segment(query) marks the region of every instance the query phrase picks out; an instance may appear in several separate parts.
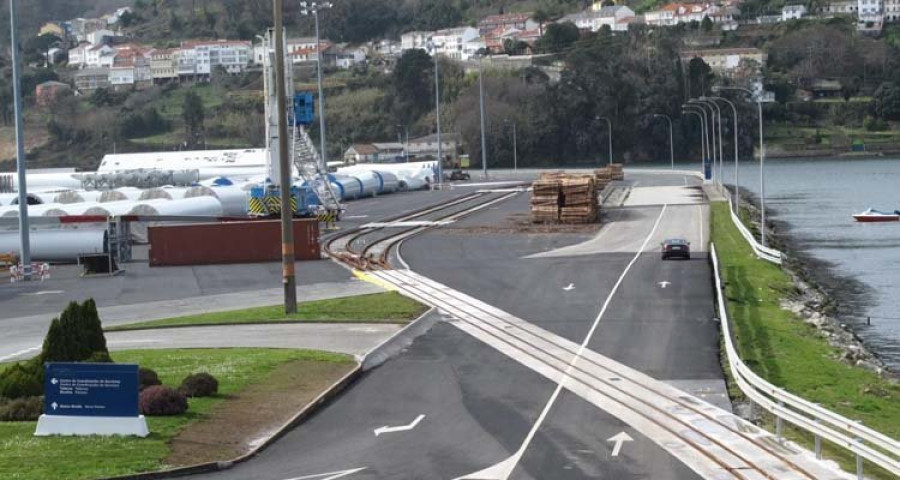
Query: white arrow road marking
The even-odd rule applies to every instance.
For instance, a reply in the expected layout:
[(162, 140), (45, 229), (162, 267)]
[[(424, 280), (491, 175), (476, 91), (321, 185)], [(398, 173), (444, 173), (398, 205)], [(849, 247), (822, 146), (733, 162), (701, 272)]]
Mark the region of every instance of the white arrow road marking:
[(335, 480), (339, 478), (345, 477), (365, 470), (365, 468), (357, 468), (348, 470), (317, 474), (291, 478), (285, 480), (311, 480), (315, 479), (324, 480)]
[(575, 287), (573, 283), (570, 283), (568, 286), (563, 288), (564, 291), (570, 291), (574, 289)]
[(611, 455), (613, 457), (617, 457), (621, 451), (624, 442), (631, 442), (634, 440), (624, 431), (608, 439), (607, 442), (615, 442)]
[(658, 283), (660, 287), (664, 289), (668, 287), (667, 286), (671, 285), (671, 282), (667, 281), (662, 281)]
[(46, 290), (44, 291), (40, 291), (29, 293), (23, 293), (20, 295), (29, 296), (40, 296), (44, 295), (61, 294), (65, 292), (61, 290)]
[(498, 464), (476, 473), (460, 477), (455, 480), (479, 480), (483, 479), (494, 480), (506, 480), (510, 477), (551, 410), (559, 396), (569, 382), (578, 362), (585, 354), (587, 347), (599, 326), (614, 297), (627, 275), (646, 249), (651, 239), (658, 229), (661, 222), (665, 215), (668, 205), (665, 204), (648, 235), (647, 235), (638, 251), (624, 269), (613, 286), (586, 336), (572, 359), (567, 365), (557, 383), (556, 388), (545, 405), (538, 418), (518, 449), (514, 454)]
[(419, 422), (425, 418), (425, 414), (420, 414), (413, 422), (408, 425), (392, 427), (385, 426), (374, 430), (374, 433), (376, 437), (384, 433), (391, 433), (404, 431), (408, 431), (413, 429), (417, 426)]

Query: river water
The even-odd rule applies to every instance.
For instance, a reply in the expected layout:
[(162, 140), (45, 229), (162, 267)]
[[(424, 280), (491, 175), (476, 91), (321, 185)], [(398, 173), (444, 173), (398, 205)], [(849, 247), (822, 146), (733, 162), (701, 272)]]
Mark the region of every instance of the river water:
[[(769, 219), (784, 223), (793, 249), (801, 255), (824, 263), (811, 263), (813, 277), (842, 303), (839, 316), (842, 322), (850, 323), (869, 348), (877, 353), (894, 371), (900, 371), (900, 222), (859, 224), (850, 216), (871, 207), (885, 211), (900, 210), (900, 158), (867, 159), (849, 158), (811, 159), (771, 160), (766, 163), (766, 188)], [(747, 162), (739, 170), (741, 187), (759, 194), (759, 164)], [(733, 167), (725, 170), (726, 183), (733, 183)], [(866, 325), (866, 317), (871, 317), (871, 326)]]

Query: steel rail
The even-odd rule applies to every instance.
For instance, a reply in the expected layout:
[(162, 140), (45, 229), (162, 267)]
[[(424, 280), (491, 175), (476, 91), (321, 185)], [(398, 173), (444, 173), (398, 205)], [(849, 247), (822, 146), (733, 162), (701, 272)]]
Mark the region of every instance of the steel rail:
[[(622, 386), (622, 382), (614, 381), (600, 377), (575, 364), (570, 368), (593, 380), (602, 383), (604, 389), (569, 374), (568, 377), (595, 391), (608, 396), (608, 387), (656, 412), (664, 417), (685, 427), (695, 434), (703, 437), (767, 477), (769, 473), (762, 467), (757, 466), (744, 455), (736, 451), (709, 434), (699, 429), (694, 425), (673, 415), (661, 407), (625, 390)], [(559, 372), (564, 373), (570, 361), (551, 353), (545, 348), (523, 338), (510, 335), (498, 326), (464, 318), (471, 316), (453, 305), (442, 305), (438, 307), (446, 310), (460, 320), (486, 333)], [(708, 419), (736, 434), (756, 447), (770, 454), (805, 477), (814, 480), (818, 478), (776, 452), (769, 446), (757, 443), (746, 433), (685, 401), (632, 379), (620, 372), (582, 355), (580, 359), (638, 388), (663, 397), (670, 402)], [(756, 478), (732, 468), (682, 432), (661, 424), (646, 412), (642, 412), (619, 400), (612, 399), (692, 446), (709, 459), (739, 478)], [(480, 311), (512, 328), (518, 329), (541, 342), (545, 343), (577, 356), (573, 350), (562, 344), (543, 338), (519, 324), (504, 318), (445, 290), (441, 291), (461, 304)], [(566, 367), (557, 367), (545, 359), (537, 357), (498, 334), (488, 331), (487, 326), (536, 350), (544, 353)], [(402, 284), (403, 289), (417, 290), (421, 300), (433, 305), (435, 297), (422, 289), (415, 287), (415, 279), (401, 279), (396, 282)], [(400, 276), (403, 272), (392, 271), (381, 273), (386, 276)]]

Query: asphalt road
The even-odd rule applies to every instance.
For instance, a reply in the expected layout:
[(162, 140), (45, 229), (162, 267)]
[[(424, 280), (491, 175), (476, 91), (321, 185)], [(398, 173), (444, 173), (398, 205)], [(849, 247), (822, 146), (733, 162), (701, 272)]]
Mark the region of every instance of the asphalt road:
[[(446, 227), (406, 241), (400, 253), (413, 270), (573, 342), (582, 343), (613, 287), (620, 284), (588, 347), (658, 379), (715, 392), (721, 390), (722, 379), (708, 265), (702, 252), (692, 261), (661, 262), (655, 245), (632, 262), (655, 225), (658, 231), (646, 243), (668, 236), (689, 236), (699, 246), (707, 211), (700, 200), (680, 192), (682, 201), (671, 207), (639, 201), (606, 214), (610, 223), (598, 232), (590, 229), (563, 234), (521, 233), (510, 227), (510, 218), (520, 220), (529, 208), (526, 194)], [(199, 478), (280, 480), (328, 478), (455, 479), (483, 470), (511, 456), (519, 448), (555, 391), (556, 384), (449, 324), (440, 323), (399, 356), (367, 374), (346, 393), (258, 457), (231, 470)], [(699, 475), (619, 419), (565, 390), (553, 404), (509, 478), (520, 479), (696, 479)], [(634, 188), (685, 184), (685, 176), (640, 175)], [(609, 439), (623, 431), (633, 438), (617, 453)], [(376, 428), (412, 426), (376, 436)], [(631, 262), (629, 274), (618, 281)]]

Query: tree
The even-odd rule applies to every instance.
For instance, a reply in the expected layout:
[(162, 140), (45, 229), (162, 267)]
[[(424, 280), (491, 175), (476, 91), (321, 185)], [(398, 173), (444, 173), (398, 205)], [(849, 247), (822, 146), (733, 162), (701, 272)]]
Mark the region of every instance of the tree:
[(701, 23), (701, 27), (702, 31), (708, 33), (712, 31), (714, 26), (712, 21), (710, 17), (709, 16), (705, 16), (702, 21)]
[(690, 60), (688, 67), (689, 97), (694, 98), (707, 95), (710, 90), (714, 77), (711, 67), (701, 58), (696, 57)]
[(578, 27), (569, 21), (564, 23), (555, 23), (548, 26), (544, 34), (536, 43), (535, 47), (538, 52), (543, 53), (558, 53), (572, 46), (579, 39), (580, 33)]
[(900, 89), (894, 82), (883, 82), (875, 92), (873, 96), (874, 109), (878, 117), (884, 120), (900, 120)]
[(192, 89), (186, 93), (184, 100), (182, 114), (185, 130), (185, 144), (188, 149), (197, 148), (203, 145), (205, 112), (202, 100)]
[(424, 50), (418, 49), (405, 51), (398, 61), (393, 74), (392, 94), (394, 99), (394, 110), (396, 118), (404, 124), (409, 124), (433, 107), (434, 91), (433, 59)]

